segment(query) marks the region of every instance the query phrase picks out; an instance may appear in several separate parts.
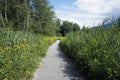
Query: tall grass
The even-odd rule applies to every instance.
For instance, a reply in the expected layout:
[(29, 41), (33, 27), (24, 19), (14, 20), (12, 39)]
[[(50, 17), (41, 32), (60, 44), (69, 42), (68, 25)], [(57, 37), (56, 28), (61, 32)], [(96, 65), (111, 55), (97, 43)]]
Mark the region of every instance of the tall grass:
[(51, 38), (45, 38), (39, 35), (36, 35), (29, 32), (20, 31), (14, 32), (16, 31), (5, 30), (1, 30), (0, 33), (0, 80), (32, 80), (33, 74), (33, 73), (37, 67), (39, 63), (40, 62), (42, 57), (46, 54), (47, 49), (51, 43), (53, 43), (56, 39), (55, 37)]
[(66, 38), (65, 39), (61, 41), (60, 45), (61, 45), (64, 52), (71, 57), (79, 64), (80, 68), (81, 71), (86, 72), (87, 70), (87, 76), (89, 79), (90, 80), (120, 80), (120, 32), (118, 28), (110, 28), (108, 29), (85, 29), (79, 32), (72, 33), (68, 34)]

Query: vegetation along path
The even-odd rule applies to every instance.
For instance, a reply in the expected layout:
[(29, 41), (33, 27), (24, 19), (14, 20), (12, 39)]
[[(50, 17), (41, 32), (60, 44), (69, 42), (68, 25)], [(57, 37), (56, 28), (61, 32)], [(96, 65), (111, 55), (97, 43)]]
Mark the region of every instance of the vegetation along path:
[(61, 41), (57, 40), (56, 42), (49, 47), (48, 51), (46, 56), (40, 64), (40, 66), (37, 70), (34, 75), (34, 79), (32, 80), (85, 80), (82, 76), (80, 72), (75, 66), (63, 53), (63, 51), (62, 53), (59, 46), (59, 42)]

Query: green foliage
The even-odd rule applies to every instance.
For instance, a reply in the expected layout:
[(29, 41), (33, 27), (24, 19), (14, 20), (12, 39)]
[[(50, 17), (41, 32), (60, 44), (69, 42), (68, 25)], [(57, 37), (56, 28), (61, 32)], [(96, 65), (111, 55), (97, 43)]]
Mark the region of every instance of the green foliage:
[(55, 21), (57, 27), (56, 30), (56, 36), (62, 36), (62, 34), (60, 32), (60, 27), (62, 26), (61, 22), (63, 22), (61, 20), (57, 18)]
[(68, 33), (76, 31), (79, 31), (80, 29), (78, 24), (67, 21), (63, 21), (63, 23), (60, 28), (60, 32), (62, 35), (63, 36), (64, 36)]
[(117, 26), (119, 29), (120, 25), (120, 18), (119, 16), (117, 23)]
[(73, 58), (79, 64), (82, 71), (86, 73), (89, 79), (90, 80), (119, 80), (120, 78), (120, 45), (120, 33), (118, 29), (116, 28), (110, 28), (108, 29), (85, 29), (79, 32), (71, 33), (67, 35), (67, 36), (60, 44), (62, 48), (65, 53)]
[(57, 39), (53, 37), (54, 38), (48, 37), (50, 38), (45, 38), (39, 35), (37, 35), (23, 31), (15, 31), (17, 32), (8, 30), (3, 30), (1, 31), (0, 32), (0, 80), (32, 80), (33, 74), (35, 70), (38, 66), (40, 61), (41, 61), (41, 58), (45, 56), (47, 50), (50, 44), (54, 42)]
[(3, 28), (10, 28), (16, 31), (30, 31), (30, 30), (36, 33), (40, 33), (44, 35), (52, 36), (56, 34), (56, 27), (57, 29), (54, 19), (54, 12), (51, 5), (49, 4), (48, 0), (16, 0), (18, 1), (14, 0), (0, 0), (0, 27)]
[[(3, 17), (3, 20), (5, 24), (6, 29), (8, 27), (10, 27), (14, 29), (18, 28), (19, 29), (25, 28), (25, 25), (27, 28), (26, 23), (27, 25), (27, 19), (26, 21), (28, 14), (28, 13), (30, 10), (29, 5), (30, 7), (29, 2), (31, 0), (17, 0), (19, 1), (11, 0), (0, 0), (0, 8), (1, 6), (0, 10)], [(11, 25), (12, 22), (13, 25)], [(1, 25), (0, 27), (2, 27)]]
[[(52, 36), (50, 35), (55, 35), (56, 31), (55, 33), (56, 28), (54, 20), (53, 21), (54, 15), (54, 11), (53, 11), (51, 6), (49, 5), (48, 0), (32, 0), (32, 6), (34, 9), (33, 10), (33, 14), (32, 12), (33, 16), (32, 19), (34, 19), (32, 20), (36, 22), (35, 25), (31, 25), (33, 26), (33, 29), (35, 26), (35, 30), (34, 28), (33, 30), (38, 33), (42, 33), (41, 34)], [(40, 30), (39, 28), (40, 26)], [(36, 29), (37, 27), (37, 31)]]

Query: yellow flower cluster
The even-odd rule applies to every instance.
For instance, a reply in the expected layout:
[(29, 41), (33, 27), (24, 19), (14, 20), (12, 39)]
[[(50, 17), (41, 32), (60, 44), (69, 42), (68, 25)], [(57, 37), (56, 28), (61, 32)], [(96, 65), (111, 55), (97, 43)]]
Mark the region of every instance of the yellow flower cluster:
[(4, 49), (5, 51), (9, 51), (10, 49), (10, 47), (5, 47)]
[(48, 42), (52, 42), (56, 40), (58, 38), (56, 37), (45, 37), (44, 36), (43, 41)]
[(24, 38), (23, 41), (27, 41), (28, 40)]
[(0, 45), (0, 51), (4, 50), (3, 49)]
[(18, 45), (15, 45), (13, 49), (15, 50), (13, 51), (16, 51), (20, 49), (29, 47), (29, 44), (22, 44), (22, 43)]
[(12, 61), (9, 61), (9, 64), (12, 64)]
[(4, 48), (0, 46), (0, 52), (3, 51), (9, 51), (10, 49), (10, 47), (6, 47)]
[[(3, 51), (10, 51), (11, 50), (16, 51), (21, 49), (25, 50), (29, 47), (35, 47), (39, 45), (39, 46), (43, 46), (47, 43), (55, 42), (54, 41), (58, 38), (56, 37), (46, 37), (42, 38), (42, 42), (41, 39), (39, 40), (41, 41), (40, 44), (36, 43), (28, 44), (29, 43), (24, 43), (18, 44), (13, 46), (13, 48), (8, 46), (6, 47), (4, 47), (0, 46), (0, 52)], [(25, 38), (21, 39), (24, 41), (27, 41), (27, 39)]]
[(27, 49), (29, 47), (36, 47), (38, 45), (36, 44), (31, 44), (33, 45), (25, 44), (21, 43), (21, 44), (16, 45), (15, 44), (13, 48), (11, 48), (8, 46), (4, 48), (0, 46), (0, 52), (3, 51), (10, 51), (10, 49), (14, 49), (12, 50), (16, 51), (20, 49)]
[(15, 45), (13, 49), (15, 50), (13, 51), (16, 51), (21, 48), (20, 47), (19, 45)]

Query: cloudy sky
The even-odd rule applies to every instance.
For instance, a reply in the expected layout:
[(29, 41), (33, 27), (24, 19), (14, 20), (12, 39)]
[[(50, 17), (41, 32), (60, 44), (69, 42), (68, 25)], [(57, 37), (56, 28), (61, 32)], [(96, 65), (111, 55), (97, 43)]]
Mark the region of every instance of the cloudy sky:
[(116, 17), (120, 16), (120, 0), (49, 0), (50, 2), (53, 6), (57, 17), (61, 19), (62, 20), (66, 20), (78, 23), (81, 27), (84, 25), (92, 27), (93, 26), (98, 25), (98, 23), (101, 23), (103, 19), (107, 18), (108, 17), (114, 17), (112, 16)]

